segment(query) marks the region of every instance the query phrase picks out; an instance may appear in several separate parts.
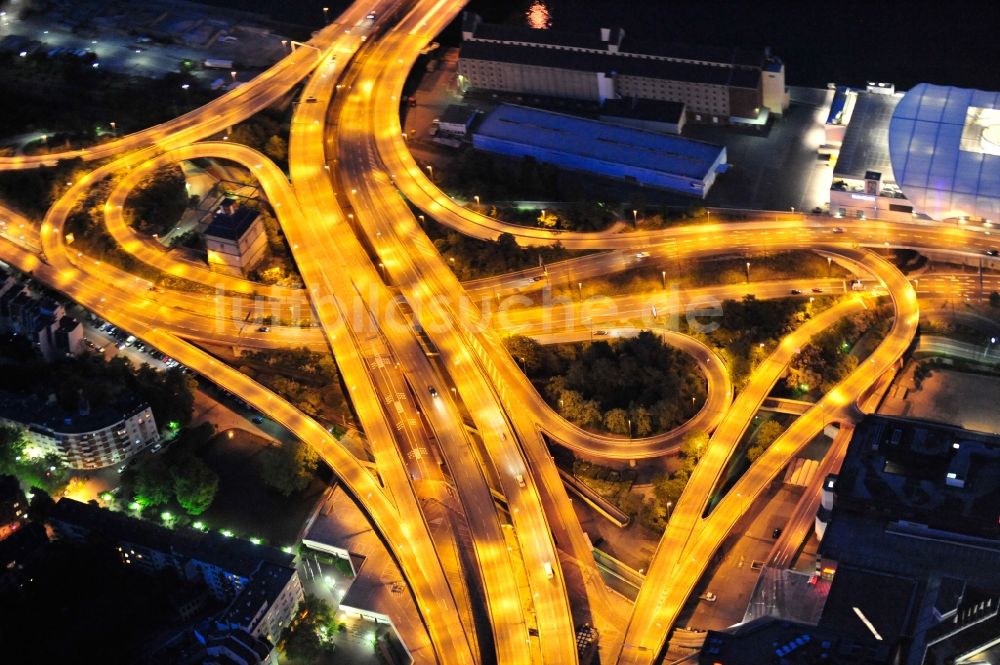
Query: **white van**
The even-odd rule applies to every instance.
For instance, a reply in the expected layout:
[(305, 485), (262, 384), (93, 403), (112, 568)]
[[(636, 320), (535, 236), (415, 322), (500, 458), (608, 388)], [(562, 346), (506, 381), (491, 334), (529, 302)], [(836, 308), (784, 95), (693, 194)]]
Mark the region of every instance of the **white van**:
[(543, 564), (543, 568), (548, 579), (554, 579), (554, 572), (552, 566), (548, 561)]

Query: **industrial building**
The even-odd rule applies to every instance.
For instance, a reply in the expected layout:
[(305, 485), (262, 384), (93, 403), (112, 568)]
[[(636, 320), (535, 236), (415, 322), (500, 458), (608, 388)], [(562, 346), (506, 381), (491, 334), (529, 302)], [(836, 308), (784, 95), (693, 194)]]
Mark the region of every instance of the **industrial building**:
[(765, 124), (770, 114), (781, 115), (790, 105), (783, 63), (767, 51), (732, 48), (699, 48), (628, 39), (622, 28), (602, 28), (591, 35), (486, 23), (475, 13), (466, 13), (463, 19), (463, 39), (458, 68), (462, 89), (592, 101), (597, 105), (609, 99), (630, 98), (684, 103), (688, 121), (706, 123)]
[(726, 148), (678, 137), (644, 131), (571, 116), (512, 105), (501, 105), (485, 118), (473, 134), (473, 146), (477, 149), (517, 158), (528, 157), (563, 168), (626, 181), (634, 184), (665, 189), (700, 198), (706, 197), (718, 174), (726, 169)]

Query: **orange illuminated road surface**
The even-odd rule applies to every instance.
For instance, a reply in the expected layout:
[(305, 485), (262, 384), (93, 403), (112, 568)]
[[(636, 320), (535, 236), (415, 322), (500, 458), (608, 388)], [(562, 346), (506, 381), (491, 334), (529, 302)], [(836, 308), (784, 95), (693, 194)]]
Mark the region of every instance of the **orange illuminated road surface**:
[[(577, 661), (574, 627), (586, 619), (601, 629), (601, 662), (652, 663), (661, 651), (677, 616), (721, 541), (788, 461), (828, 423), (858, 418), (857, 401), (896, 363), (912, 340), (918, 316), (915, 290), (901, 273), (863, 247), (913, 247), (980, 256), (993, 242), (981, 228), (872, 222), (835, 232), (829, 218), (759, 214), (743, 222), (703, 224), (640, 232), (563, 233), (509, 225), (465, 208), (441, 192), (416, 165), (402, 138), (398, 109), (405, 79), (419, 51), (459, 13), (462, 1), (419, 0), (405, 13), (389, 2), (356, 4), (311, 40), (253, 81), (180, 118), (90, 149), (43, 156), (0, 158), (0, 169), (34, 168), (67, 157), (111, 160), (78, 179), (48, 211), (38, 233), (13, 213), (0, 211), (0, 253), (12, 263), (238, 395), (318, 449), (370, 516), (403, 570), (440, 663), (571, 663)], [(850, 297), (797, 329), (759, 366), (736, 401), (726, 367), (703, 343), (674, 331), (663, 331), (667, 341), (695, 357), (708, 381), (708, 401), (697, 415), (672, 433), (641, 439), (596, 435), (569, 424), (548, 407), (501, 344), (502, 333), (532, 334), (544, 342), (589, 339), (597, 324), (616, 334), (644, 326), (661, 332), (665, 324), (644, 315), (655, 306), (661, 319), (681, 307), (662, 292), (609, 298), (615, 311), (603, 314), (571, 302), (563, 319), (535, 304), (489, 320), (476, 305), (549, 285), (682, 258), (805, 248), (820, 249), (885, 290), (895, 308), (893, 327), (874, 353), (784, 433), (705, 517), (706, 502), (748, 424), (798, 348), (816, 332), (863, 304)], [(292, 247), (306, 289), (268, 289), (178, 258), (128, 228), (122, 215), (126, 197), (144, 175), (161, 165), (201, 157), (227, 159), (249, 168), (261, 184)], [(674, 512), (633, 608), (624, 607), (605, 587), (543, 437), (592, 456), (631, 460), (671, 452), (689, 430), (716, 431)], [(185, 341), (268, 348), (294, 344), (332, 350), (375, 458), (376, 476), (311, 419), (270, 391)], [(404, 198), (439, 221), (468, 235), (485, 239), (512, 232), (521, 244), (561, 244), (568, 248), (610, 251), (461, 286), (419, 225)], [(160, 290), (121, 269), (97, 261), (67, 244), (65, 221), (78, 202), (105, 178), (116, 178), (103, 211), (109, 232), (125, 250), (145, 264), (199, 286), (199, 291)], [(293, 116), (289, 160), (292, 183), (270, 160), (249, 148), (224, 141), (202, 141), (275, 102), (308, 77), (302, 98)], [(453, 484), (472, 535), (475, 563), (465, 576), (447, 575), (442, 560), (453, 545), (431, 532), (415, 494), (417, 478)], [(759, 298), (787, 295), (790, 282), (711, 287), (682, 294), (687, 300), (739, 298), (751, 288)], [(483, 587), (491, 636), (477, 635), (470, 619), (468, 579)], [(245, 328), (259, 291), (273, 301), (277, 324), (268, 332)], [(964, 293), (971, 287), (957, 278), (921, 276), (920, 292)], [(423, 459), (412, 452), (439, 448), (451, 477)], [(807, 283), (828, 293), (837, 290), (837, 280)], [(499, 513), (493, 499), (498, 491), (510, 513)], [(483, 637), (495, 651), (484, 655)], [(364, 17), (375, 11), (378, 27)]]

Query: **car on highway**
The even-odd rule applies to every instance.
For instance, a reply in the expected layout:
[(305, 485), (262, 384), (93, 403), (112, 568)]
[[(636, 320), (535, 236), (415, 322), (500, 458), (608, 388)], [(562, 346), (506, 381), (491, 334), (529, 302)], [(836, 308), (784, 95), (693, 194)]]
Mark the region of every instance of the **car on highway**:
[(431, 397), (435, 399), (439, 398), (439, 394), (435, 387), (433, 386), (428, 386), (429, 393)]
[(526, 483), (523, 475), (521, 474), (516, 474), (515, 478), (520, 488), (524, 488), (526, 487)]
[(375, 20), (376, 16), (376, 12), (370, 12), (366, 17), (367, 20), (371, 21)]
[(797, 289), (791, 289), (790, 292), (791, 295), (799, 295), (803, 292), (801, 290)]
[(258, 332), (266, 333), (271, 331), (269, 326), (261, 326), (258, 328)]
[(536, 277), (532, 277), (532, 282), (538, 282), (543, 280), (544, 278), (544, 276), (534, 276)]
[(833, 227), (832, 232), (836, 234), (840, 234), (844, 232), (844, 231), (843, 227)]
[(709, 591), (707, 591), (699, 595), (698, 599), (711, 603), (717, 602), (717, 595)]
[(995, 249), (991, 248), (992, 249), (988, 249), (984, 252), (989, 256), (994, 256), (992, 257), (1000, 256), (1000, 250)]
[(554, 579), (554, 572), (552, 566), (550, 562), (544, 562), (543, 567), (545, 574), (548, 579)]
[(772, 532), (772, 537), (773, 539), (777, 539), (781, 536), (783, 529), (780, 527), (776, 527)]
[(635, 258), (637, 259), (641, 259), (648, 258), (651, 254), (647, 251), (642, 251), (635, 254)]
[(823, 292), (821, 288), (812, 288), (812, 292), (815, 293), (821, 293)]
[(592, 335), (599, 336), (606, 336), (608, 335), (608, 331), (604, 330), (594, 330)]

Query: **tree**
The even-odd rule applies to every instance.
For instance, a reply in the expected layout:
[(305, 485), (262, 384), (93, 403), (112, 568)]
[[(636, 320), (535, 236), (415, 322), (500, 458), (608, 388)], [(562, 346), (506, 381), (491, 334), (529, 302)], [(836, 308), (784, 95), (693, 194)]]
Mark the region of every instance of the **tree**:
[(996, 308), (1000, 308), (1000, 292), (995, 291), (990, 293), (989, 299), (989, 303), (991, 307)]
[(19, 462), (24, 454), (25, 442), (22, 429), (6, 425), (0, 427), (0, 473), (14, 475)]
[(629, 418), (627, 412), (622, 409), (612, 409), (605, 414), (604, 423), (604, 427), (610, 432), (616, 434), (629, 434)]
[(770, 419), (761, 425), (757, 430), (754, 444), (748, 449), (747, 456), (748, 460), (752, 462), (762, 455), (767, 449), (784, 431), (784, 427), (776, 420)]
[(709, 437), (704, 431), (698, 430), (687, 433), (684, 438), (681, 445), (680, 454), (688, 460), (691, 460), (692, 464), (696, 464), (707, 451), (709, 442)]
[(288, 146), (285, 139), (278, 135), (272, 135), (267, 141), (264, 148), (264, 153), (277, 162), (283, 163), (287, 160), (288, 150)]
[(261, 456), (260, 476), (264, 483), (286, 496), (302, 490), (308, 486), (317, 467), (319, 462), (318, 454), (309, 446), (300, 442), (295, 442), (267, 449)]
[(198, 457), (190, 457), (185, 460), (172, 471), (175, 495), (178, 502), (185, 511), (192, 515), (200, 515), (210, 506), (218, 489), (219, 476)]
[(144, 507), (164, 504), (169, 502), (174, 494), (174, 480), (170, 471), (162, 459), (157, 458), (148, 461), (137, 469), (135, 477), (135, 500)]

